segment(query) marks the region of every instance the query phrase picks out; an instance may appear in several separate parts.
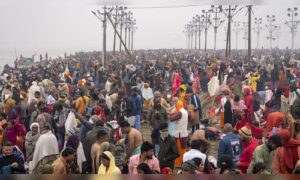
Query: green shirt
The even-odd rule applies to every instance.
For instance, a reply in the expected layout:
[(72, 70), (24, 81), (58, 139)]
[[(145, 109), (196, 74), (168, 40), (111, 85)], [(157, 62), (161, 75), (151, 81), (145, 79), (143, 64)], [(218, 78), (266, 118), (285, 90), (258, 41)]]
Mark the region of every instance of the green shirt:
[(252, 174), (253, 167), (255, 164), (260, 162), (266, 165), (267, 170), (272, 174), (273, 170), (272, 166), (273, 162), (274, 153), (272, 150), (271, 153), (266, 145), (267, 144), (263, 144), (259, 146), (258, 146), (253, 153), (252, 159), (250, 164), (247, 170), (247, 174)]

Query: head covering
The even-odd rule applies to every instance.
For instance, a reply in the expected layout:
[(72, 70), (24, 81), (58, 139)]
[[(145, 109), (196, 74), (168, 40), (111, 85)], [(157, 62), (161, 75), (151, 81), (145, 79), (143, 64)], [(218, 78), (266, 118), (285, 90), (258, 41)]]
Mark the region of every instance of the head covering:
[(293, 138), (292, 138), (291, 134), (288, 130), (284, 129), (281, 129), (276, 133), (281, 137), (284, 150), (285, 153), (283, 158), (283, 162), (285, 165), (289, 173), (290, 171), (290, 174), (293, 170), (297, 162), (298, 158), (298, 148), (300, 145), (300, 141)]
[(176, 106), (176, 110), (179, 111), (183, 108), (183, 102), (181, 101), (177, 101)]
[(246, 125), (247, 126), (242, 127), (239, 131), (239, 135), (243, 137), (250, 138), (252, 137), (252, 133), (250, 128)]
[(108, 157), (110, 161), (109, 166), (107, 171), (106, 168), (102, 163), (100, 166), (98, 172), (98, 174), (103, 175), (116, 175), (121, 173), (119, 169), (115, 164), (115, 158), (112, 153), (108, 151), (104, 151), (103, 154), (104, 154)]
[(184, 90), (185, 92), (187, 90), (187, 86), (183, 84), (179, 86), (179, 88)]
[(74, 134), (70, 136), (69, 137), (67, 141), (66, 146), (67, 147), (69, 147), (75, 149), (73, 150), (77, 150), (78, 146), (79, 148), (80, 141), (78, 136)]
[(31, 124), (30, 127), (31, 132), (33, 127), (33, 126), (37, 126), (38, 128), (38, 133), (40, 131), (40, 127), (38, 123), (35, 122)]

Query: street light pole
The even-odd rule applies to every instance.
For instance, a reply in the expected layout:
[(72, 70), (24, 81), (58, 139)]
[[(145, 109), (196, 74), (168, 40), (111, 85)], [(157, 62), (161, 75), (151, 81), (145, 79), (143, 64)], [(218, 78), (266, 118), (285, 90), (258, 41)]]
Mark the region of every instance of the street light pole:
[(205, 37), (205, 52), (207, 52), (207, 37), (208, 29), (211, 23), (210, 20), (210, 11), (202, 10), (202, 14), (203, 13), (201, 17), (204, 19), (204, 23)]
[(193, 28), (194, 32), (194, 34), (195, 38), (194, 36), (195, 40), (194, 38), (195, 41), (194, 46), (195, 51), (197, 48), (197, 42), (198, 28), (196, 16), (195, 18), (194, 16), (192, 21), (194, 29)]
[(243, 22), (243, 26), (244, 36), (243, 38), (245, 42), (245, 50), (247, 48), (247, 44), (248, 36), (247, 38), (248, 34), (248, 26), (247, 22)]
[(210, 12), (211, 11), (215, 15), (213, 19), (214, 21), (214, 26), (212, 23), (214, 30), (214, 51), (216, 51), (216, 47), (217, 31), (220, 26), (221, 26), (224, 21), (225, 20), (219, 20), (222, 19), (218, 17), (218, 14), (222, 12), (223, 11), (222, 6), (216, 6), (212, 5), (211, 8)]
[(279, 39), (281, 34), (280, 29), (281, 31), (281, 27), (279, 25), (275, 32), (276, 37), (277, 41), (277, 47), (279, 50)]
[(295, 37), (297, 30), (298, 25), (300, 22), (300, 21), (295, 20), (295, 17), (298, 16), (298, 9), (299, 8), (295, 7), (292, 9), (293, 8), (288, 8), (288, 17), (292, 18), (291, 19), (290, 21), (286, 21), (285, 24), (290, 28), (292, 37), (292, 52), (294, 49), (294, 43)]
[(236, 52), (238, 49), (238, 37), (239, 33), (241, 30), (240, 26), (240, 22), (239, 21), (235, 21), (233, 25), (234, 25), (234, 29), (233, 30), (236, 34)]
[(251, 41), (251, 36), (252, 32), (251, 34), (252, 24), (252, 5), (249, 5), (248, 8), (248, 62), (250, 62), (252, 54), (252, 49), (251, 45), (252, 39)]
[(193, 49), (193, 42), (194, 38), (193, 40), (194, 36), (194, 27), (192, 22), (189, 23), (191, 36), (190, 37), (190, 49)]
[(258, 51), (259, 47), (259, 37), (260, 33), (262, 30), (262, 25), (261, 27), (262, 23), (262, 18), (255, 18), (254, 24), (255, 22), (256, 27), (252, 29), (256, 32), (257, 36), (257, 46), (256, 48)]
[(274, 32), (277, 28), (276, 24), (275, 26), (274, 24), (275, 20), (276, 22), (275, 15), (267, 15), (267, 20), (268, 24), (266, 24), (266, 26), (269, 32), (269, 37), (268, 35), (267, 39), (270, 40), (270, 48), (272, 51), (272, 41), (276, 39), (275, 38), (273, 34)]

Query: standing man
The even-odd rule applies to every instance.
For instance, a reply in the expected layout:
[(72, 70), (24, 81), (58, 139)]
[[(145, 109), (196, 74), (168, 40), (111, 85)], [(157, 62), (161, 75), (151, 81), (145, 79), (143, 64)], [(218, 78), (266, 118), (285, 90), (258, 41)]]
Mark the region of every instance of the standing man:
[(194, 132), (200, 128), (200, 119), (202, 119), (202, 111), (200, 99), (196, 93), (194, 92), (193, 92), (190, 99), (190, 104), (194, 106), (195, 120), (195, 125), (192, 125), (192, 132)]
[(131, 127), (129, 123), (126, 121), (121, 121), (119, 124), (120, 127), (123, 134), (124, 136), (125, 134), (126, 155), (125, 160), (124, 158), (123, 164), (126, 165), (131, 156), (136, 155), (141, 153), (141, 146), (143, 142), (142, 135), (137, 129)]
[(166, 110), (162, 107), (161, 106), (161, 101), (156, 99), (154, 102), (154, 107), (150, 109), (150, 110), (148, 113), (147, 120), (150, 122), (151, 126), (153, 129), (151, 135), (153, 145), (154, 143), (155, 149), (155, 154), (158, 155), (159, 149), (159, 136), (160, 138), (159, 128), (162, 123), (167, 123), (168, 119), (168, 115)]
[(187, 150), (188, 132), (187, 130), (188, 126), (188, 114), (187, 110), (184, 109), (183, 103), (182, 101), (178, 101), (176, 104), (176, 112), (172, 114), (171, 115), (169, 118), (171, 121), (175, 121), (175, 125), (174, 127), (173, 134), (176, 139), (176, 144), (178, 148), (180, 156), (176, 159), (175, 164), (176, 167), (181, 167), (183, 160), (183, 155), (186, 151)]
[(134, 87), (132, 90), (133, 107), (134, 113), (133, 113), (135, 117), (135, 127), (139, 132), (141, 129), (141, 116), (143, 104), (141, 95), (138, 92), (138, 88)]
[(240, 158), (242, 150), (242, 146), (240, 142), (239, 136), (233, 133), (233, 128), (231, 124), (227, 123), (224, 126), (224, 134), (226, 134), (226, 136), (221, 140), (219, 144), (218, 155), (218, 167), (221, 167), (220, 160), (224, 155), (226, 155), (230, 157), (232, 159), (233, 163), (233, 167), (236, 168), (236, 164)]
[(174, 169), (174, 163), (175, 159), (179, 157), (179, 154), (177, 146), (175, 146), (176, 142), (174, 138), (173, 137), (169, 135), (168, 128), (168, 124), (166, 123), (161, 123), (159, 129), (160, 133), (159, 144), (159, 150), (158, 157), (160, 164), (160, 168), (162, 169), (166, 167), (171, 168), (169, 169)]
[(254, 152), (252, 158), (251, 162), (248, 169), (247, 168), (247, 173), (249, 174), (252, 172), (253, 168), (253, 166), (257, 163), (262, 163), (266, 165), (266, 169), (272, 174), (273, 170), (272, 166), (273, 164), (274, 154), (274, 150), (278, 149), (277, 148), (282, 146), (282, 142), (280, 136), (278, 135), (272, 135), (267, 142), (257, 147)]

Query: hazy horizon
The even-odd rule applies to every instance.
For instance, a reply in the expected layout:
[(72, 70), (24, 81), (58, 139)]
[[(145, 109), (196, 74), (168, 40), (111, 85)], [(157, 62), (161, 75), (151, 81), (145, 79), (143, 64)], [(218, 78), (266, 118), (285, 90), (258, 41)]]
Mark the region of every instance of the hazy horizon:
[[(102, 51), (102, 27), (101, 23), (90, 11), (100, 9), (104, 1), (88, 0), (84, 1), (80, 0), (26, 0), (26, 2), (21, 0), (4, 0), (0, 2), (0, 21), (2, 25), (0, 29), (0, 66), (12, 61), (21, 54), (24, 56), (30, 56), (33, 54), (44, 54), (48, 52), (49, 56), (55, 57), (59, 55), (62, 56), (65, 52), (70, 53), (81, 51)], [(199, 6), (204, 4), (213, 3), (218, 1), (205, 0), (200, 2), (193, 0), (177, 1), (179, 0), (170, 0), (162, 2), (154, 1), (150, 3), (144, 0), (137, 1), (133, 0), (125, 2), (133, 13), (134, 18), (136, 19), (138, 28), (134, 36), (134, 49), (159, 49), (186, 48), (186, 38), (183, 32), (185, 24), (203, 9), (208, 9), (210, 6)], [(299, 1), (292, 1), (288, 4), (282, 0), (282, 6), (278, 0), (272, 1), (277, 3), (271, 6), (270, 0), (252, 2), (259, 2), (264, 5), (253, 6), (253, 21), (255, 17), (262, 17), (265, 25), (267, 14), (276, 14), (276, 22), (281, 28), (281, 35), (279, 41), (279, 48), (284, 49), (291, 46), (291, 34), (289, 29), (284, 23), (287, 18), (287, 8), (297, 5), (299, 10)], [(225, 36), (224, 25), (218, 29), (217, 49), (225, 49)], [(107, 49), (112, 51), (113, 37), (113, 31), (111, 26), (108, 22), (107, 39)], [(265, 29), (260, 36), (260, 47), (269, 48), (269, 41), (266, 40), (267, 33)], [(246, 9), (244, 8), (239, 14), (234, 17), (234, 21), (247, 21)], [(213, 49), (213, 30), (211, 27), (208, 32), (208, 48)], [(238, 47), (244, 49), (245, 42), (242, 38), (244, 33), (239, 33)], [(256, 49), (256, 34), (253, 30), (252, 35), (252, 48)], [(299, 35), (298, 31), (295, 40), (295, 48), (300, 48)], [(235, 32), (232, 37), (232, 49), (236, 48)], [(204, 32), (202, 35), (202, 47), (204, 47)], [(276, 47), (278, 41), (273, 41), (273, 47)], [(175, 6), (195, 5), (187, 7), (177, 7)], [(148, 8), (158, 6), (162, 8)], [(113, 3), (118, 1), (108, 1)]]

